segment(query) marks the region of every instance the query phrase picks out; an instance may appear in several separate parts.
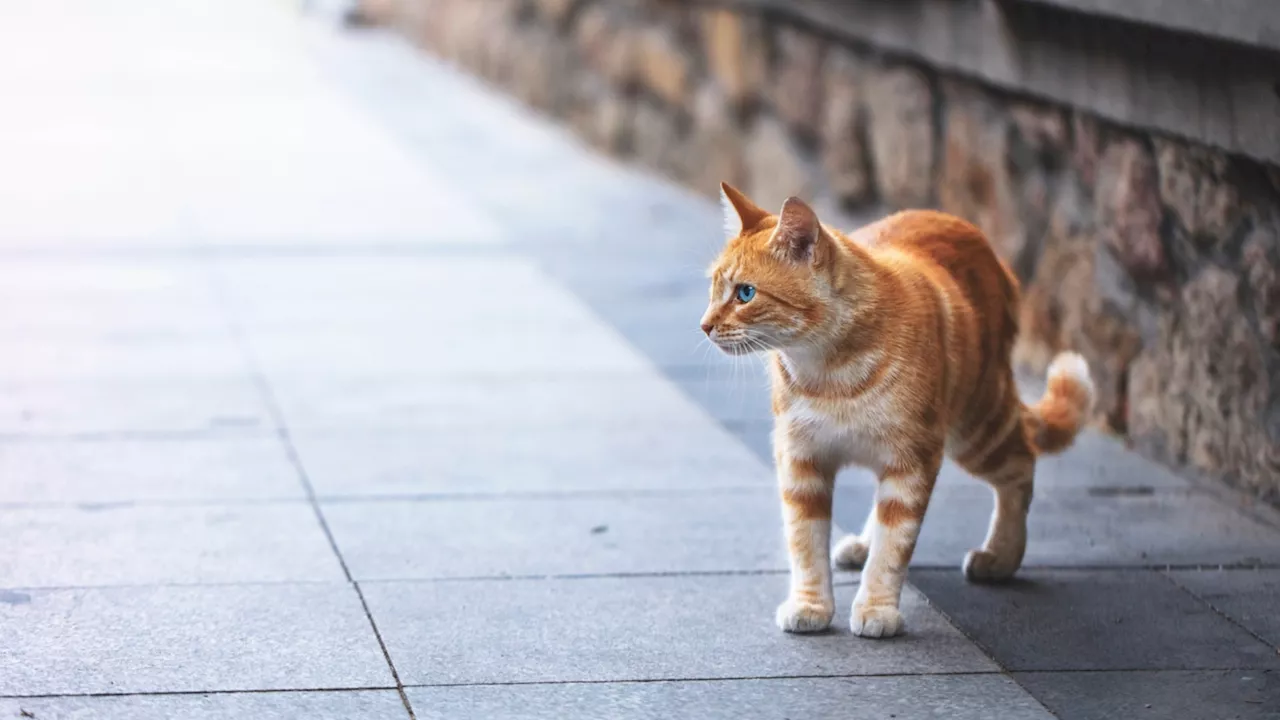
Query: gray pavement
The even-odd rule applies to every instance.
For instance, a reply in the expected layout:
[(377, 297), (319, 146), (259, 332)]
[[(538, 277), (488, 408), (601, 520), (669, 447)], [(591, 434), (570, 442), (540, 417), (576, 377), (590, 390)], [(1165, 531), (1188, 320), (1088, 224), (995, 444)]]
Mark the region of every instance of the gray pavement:
[[(380, 32), (344, 33), (284, 2), (165, 0), (124, 4), (63, 0), (0, 9), (0, 158), (0, 331), (10, 351), (0, 356), (0, 641), (0, 718), (868, 718), (1280, 718), (1280, 526), (1274, 514), (1170, 474), (1097, 435), (1041, 467), (1026, 572), (1006, 588), (964, 584), (957, 565), (983, 535), (990, 501), (986, 490), (949, 467), (931, 509), (904, 602), (910, 634), (887, 642), (853, 638), (842, 614), (832, 634), (801, 638), (778, 633), (771, 619), (787, 583), (768, 449), (764, 378), (757, 365), (713, 355), (698, 339), (705, 267), (721, 236), (713, 204), (593, 154), (547, 123)], [(868, 477), (842, 477), (836, 521), (856, 529), (871, 497)], [(850, 603), (858, 576), (841, 574), (836, 596)]]

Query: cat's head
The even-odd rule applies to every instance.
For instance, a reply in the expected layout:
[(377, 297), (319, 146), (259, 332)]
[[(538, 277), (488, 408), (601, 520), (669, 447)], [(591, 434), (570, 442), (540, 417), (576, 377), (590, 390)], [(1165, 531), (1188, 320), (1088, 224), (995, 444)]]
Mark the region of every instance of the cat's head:
[(710, 302), (700, 324), (713, 344), (725, 353), (736, 355), (769, 350), (783, 350), (818, 339), (828, 324), (835, 294), (832, 284), (831, 263), (836, 260), (832, 239), (822, 227), (815, 212), (797, 197), (788, 198), (777, 215), (760, 208), (738, 190), (722, 182), (722, 198), (728, 241), (709, 271)]

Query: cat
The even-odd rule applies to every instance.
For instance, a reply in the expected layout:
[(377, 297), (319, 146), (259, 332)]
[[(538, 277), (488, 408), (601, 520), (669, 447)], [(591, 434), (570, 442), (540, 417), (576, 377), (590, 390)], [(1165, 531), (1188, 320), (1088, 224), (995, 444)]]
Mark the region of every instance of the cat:
[[(786, 200), (777, 216), (761, 208), (734, 187), (720, 185), (729, 241), (709, 270), (710, 303), (700, 325), (713, 344), (728, 355), (767, 354), (772, 388), (773, 440), (791, 574), (789, 595), (775, 613), (780, 630), (801, 633), (827, 630), (834, 615), (831, 560), (844, 569), (863, 568), (849, 623), (855, 635), (874, 638), (895, 636), (904, 630), (899, 596), (944, 455), (994, 488), (995, 506), (984, 545), (967, 553), (961, 568), (973, 582), (1008, 580), (1023, 560), (1036, 457), (1068, 449), (1091, 413), (1096, 395), (1085, 359), (1073, 352), (1061, 353), (1050, 363), (1046, 393), (1034, 406), (1022, 404), (1009, 357), (1018, 331), (1019, 283), (977, 227), (953, 215), (927, 210), (901, 211), (846, 235), (822, 224), (811, 207), (795, 196)], [(831, 506), (836, 473), (850, 464), (872, 470), (878, 477), (873, 507), (860, 534), (844, 538), (831, 549)]]

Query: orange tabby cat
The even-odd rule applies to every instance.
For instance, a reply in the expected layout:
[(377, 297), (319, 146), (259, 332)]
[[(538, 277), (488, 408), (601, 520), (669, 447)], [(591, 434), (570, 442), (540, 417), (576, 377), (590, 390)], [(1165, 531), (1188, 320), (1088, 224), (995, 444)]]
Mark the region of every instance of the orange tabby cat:
[(995, 507), (984, 546), (966, 554), (962, 570), (971, 581), (1009, 579), (1022, 563), (1037, 454), (1061, 452), (1072, 443), (1093, 406), (1094, 391), (1085, 360), (1075, 353), (1060, 354), (1049, 368), (1047, 392), (1037, 404), (1026, 407), (1019, 398), (1009, 357), (1017, 333), (1018, 283), (976, 227), (958, 218), (933, 211), (905, 211), (846, 235), (822, 225), (813, 210), (798, 198), (788, 198), (777, 216), (761, 209), (733, 187), (722, 185), (727, 222), (739, 227), (710, 271), (710, 304), (701, 326), (715, 345), (728, 354), (767, 352), (770, 359), (775, 451), (791, 570), (790, 594), (775, 615), (779, 628), (793, 633), (826, 630), (833, 618), (830, 531), (835, 474), (848, 464), (868, 468), (878, 475), (875, 504), (860, 535), (844, 538), (833, 551), (839, 566), (864, 568), (850, 618), (854, 634), (886, 638), (902, 631), (899, 595), (944, 454), (995, 489)]

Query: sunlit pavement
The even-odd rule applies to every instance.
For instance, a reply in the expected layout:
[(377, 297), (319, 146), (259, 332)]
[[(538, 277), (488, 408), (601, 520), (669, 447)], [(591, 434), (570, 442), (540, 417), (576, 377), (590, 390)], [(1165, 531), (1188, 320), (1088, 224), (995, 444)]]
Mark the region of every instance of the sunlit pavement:
[[(858, 576), (840, 574), (838, 628), (822, 637), (785, 636), (773, 626), (773, 609), (786, 593), (783, 550), (769, 460), (767, 399), (759, 363), (718, 357), (699, 341), (705, 267), (722, 235), (712, 203), (593, 154), (550, 125), (379, 31), (344, 32), (286, 2), (244, 0), (56, 1), (5, 4), (0, 18), (0, 335), (0, 656), (0, 718), (634, 718), (1047, 718), (1272, 718), (1280, 716), (1280, 533), (1274, 516), (1157, 468), (1099, 435), (1041, 466), (1024, 579), (1004, 588), (967, 586), (957, 565), (983, 535), (991, 501), (984, 487), (949, 468), (933, 501), (904, 602), (910, 634), (887, 642), (853, 638), (846, 617)], [(842, 477), (836, 520), (857, 529), (870, 497), (869, 479)]]

